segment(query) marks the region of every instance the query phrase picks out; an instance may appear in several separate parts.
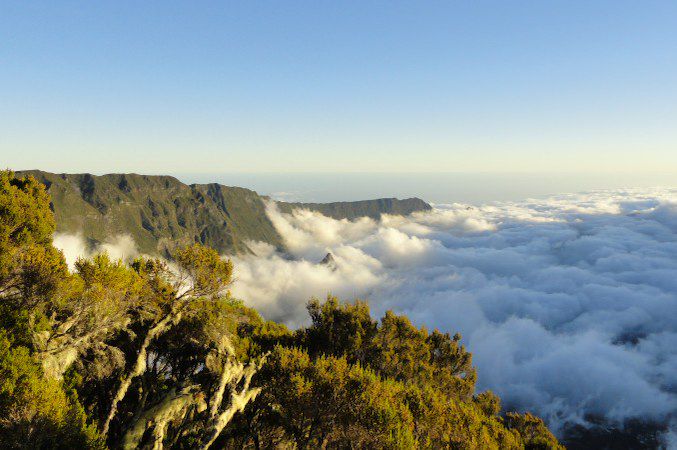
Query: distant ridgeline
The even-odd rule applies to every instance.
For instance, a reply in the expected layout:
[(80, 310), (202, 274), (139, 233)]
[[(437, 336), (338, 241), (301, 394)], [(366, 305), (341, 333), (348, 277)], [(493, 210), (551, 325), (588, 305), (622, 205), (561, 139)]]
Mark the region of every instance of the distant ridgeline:
[[(248, 189), (217, 184), (185, 184), (170, 176), (152, 176), (133, 174), (111, 174), (99, 176), (88, 174), (57, 174), (35, 170), (18, 172), (17, 175), (32, 175), (46, 186), (51, 197), (57, 225), (57, 233), (80, 233), (91, 245), (104, 242), (113, 235), (130, 234), (141, 252), (149, 254), (165, 254), (173, 248), (196, 242), (208, 245), (221, 253), (245, 253), (250, 251), (246, 241), (263, 241), (283, 251), (284, 247), (281, 237), (266, 214), (264, 201), (268, 199)], [(350, 202), (324, 203), (297, 203), (277, 202), (280, 211), (288, 213), (298, 208), (309, 209), (337, 219), (353, 219), (365, 216), (377, 219), (383, 214), (407, 215), (417, 211), (429, 210), (432, 206), (417, 198), (401, 200), (390, 198)]]

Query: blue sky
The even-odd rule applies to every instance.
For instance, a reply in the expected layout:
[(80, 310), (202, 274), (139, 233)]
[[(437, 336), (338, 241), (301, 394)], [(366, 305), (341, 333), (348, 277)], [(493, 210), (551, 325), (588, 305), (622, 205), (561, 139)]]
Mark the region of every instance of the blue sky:
[(677, 2), (628, 1), (438, 2), (124, 2), (0, 2), (0, 164), (17, 169), (32, 168), (60, 171), (175, 173), (270, 172), (490, 172), (677, 173)]

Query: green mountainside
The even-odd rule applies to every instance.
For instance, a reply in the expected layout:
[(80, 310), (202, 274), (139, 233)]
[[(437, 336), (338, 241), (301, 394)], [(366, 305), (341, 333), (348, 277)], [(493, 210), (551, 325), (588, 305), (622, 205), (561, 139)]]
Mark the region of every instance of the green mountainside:
[[(246, 241), (263, 241), (283, 250), (282, 239), (265, 212), (266, 198), (249, 189), (226, 186), (214, 183), (188, 185), (171, 176), (153, 176), (133, 174), (111, 174), (98, 176), (89, 174), (57, 174), (35, 170), (16, 173), (20, 175), (30, 174), (45, 185), (51, 197), (57, 225), (57, 232), (80, 234), (92, 245), (104, 242), (113, 235), (130, 234), (141, 252), (151, 254), (165, 254), (175, 247), (198, 242), (209, 246), (221, 253), (236, 253), (249, 252)], [(407, 200), (387, 199), (320, 204), (314, 203), (278, 203), (280, 210), (287, 213), (297, 208), (304, 208), (320, 212), (331, 217), (352, 219), (363, 216), (378, 218), (383, 213), (404, 215), (432, 208), (426, 202), (416, 198)]]

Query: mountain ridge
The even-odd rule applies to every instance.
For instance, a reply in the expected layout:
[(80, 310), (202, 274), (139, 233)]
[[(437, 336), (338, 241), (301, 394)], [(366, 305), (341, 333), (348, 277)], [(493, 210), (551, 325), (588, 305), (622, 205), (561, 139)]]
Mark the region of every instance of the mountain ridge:
[[(271, 199), (250, 189), (213, 183), (201, 184), (187, 184), (172, 176), (129, 173), (106, 174), (102, 175), (54, 173), (38, 170), (16, 171), (17, 176), (31, 175), (46, 186), (51, 197), (58, 233), (81, 234), (91, 247), (104, 242), (112, 236), (126, 234), (130, 235), (142, 253), (168, 255), (174, 247), (197, 242), (211, 246), (221, 253), (251, 253), (247, 241), (264, 241), (280, 250), (284, 250), (283, 240), (266, 214), (266, 202)], [(309, 209), (337, 219), (353, 219), (365, 216), (378, 219), (384, 214), (407, 215), (414, 212), (432, 209), (430, 205), (418, 198), (403, 199), (388, 198), (353, 202), (315, 203), (301, 203), (275, 202), (282, 213), (290, 213), (297, 209)]]

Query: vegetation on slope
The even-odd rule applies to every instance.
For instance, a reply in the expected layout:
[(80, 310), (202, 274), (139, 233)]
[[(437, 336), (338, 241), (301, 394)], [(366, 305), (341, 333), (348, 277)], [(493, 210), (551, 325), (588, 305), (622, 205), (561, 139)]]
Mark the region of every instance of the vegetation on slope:
[(79, 261), (70, 273), (61, 254), (50, 242), (56, 226), (43, 185), (31, 177), (18, 178), (9, 172), (0, 172), (0, 448), (8, 448), (324, 448), (520, 448), (537, 449), (560, 448), (541, 420), (531, 415), (500, 414), (500, 401), (492, 392), (474, 393), (475, 374), (470, 355), (460, 343), (460, 337), (414, 327), (406, 317), (388, 313), (378, 322), (372, 319), (366, 303), (340, 304), (336, 298), (308, 303), (312, 325), (295, 331), (264, 319), (228, 294), (233, 265), (209, 248), (194, 243), (174, 253), (171, 264), (157, 259), (138, 259), (128, 266), (103, 254)]

